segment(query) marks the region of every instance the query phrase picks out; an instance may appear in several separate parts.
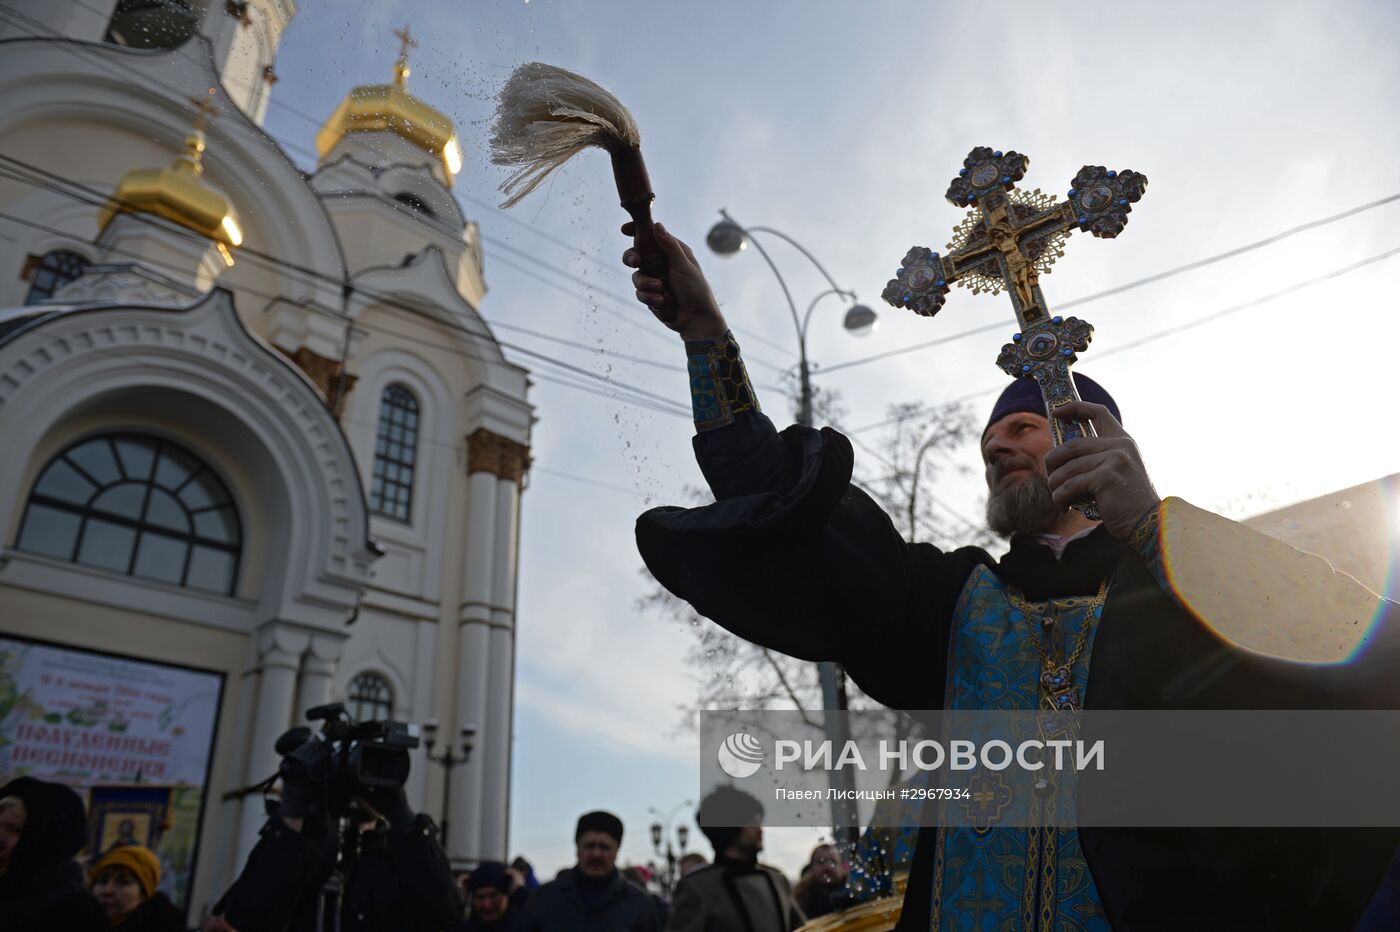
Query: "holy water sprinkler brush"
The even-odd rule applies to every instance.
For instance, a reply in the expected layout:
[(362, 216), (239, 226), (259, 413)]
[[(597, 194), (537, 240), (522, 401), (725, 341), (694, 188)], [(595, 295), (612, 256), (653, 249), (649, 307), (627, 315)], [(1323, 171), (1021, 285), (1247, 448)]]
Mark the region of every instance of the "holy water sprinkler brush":
[[(553, 172), (588, 147), (601, 147), (610, 154), (620, 203), (635, 222), (634, 246), (641, 256), (641, 273), (667, 281), (667, 261), (654, 239), (651, 203), (655, 198), (639, 146), (641, 137), (630, 113), (613, 95), (583, 76), (545, 63), (531, 62), (517, 67), (499, 92), (490, 141), (493, 163), (515, 169), (500, 187), (507, 198), (501, 206), (511, 207), (534, 190)], [(667, 287), (666, 303), (674, 301)]]

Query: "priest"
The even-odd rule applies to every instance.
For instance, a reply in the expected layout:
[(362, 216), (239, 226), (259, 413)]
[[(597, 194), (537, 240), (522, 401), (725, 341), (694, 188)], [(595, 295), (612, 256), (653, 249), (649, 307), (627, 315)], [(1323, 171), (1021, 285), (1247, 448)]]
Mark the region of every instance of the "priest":
[[(1092, 422), (1096, 433), (1055, 446), (1039, 390), (1032, 380), (1017, 380), (996, 400), (982, 437), (990, 526), (1011, 541), (1000, 560), (976, 546), (949, 550), (904, 541), (872, 498), (850, 482), (853, 456), (848, 439), (830, 428), (776, 430), (759, 406), (739, 349), (689, 247), (657, 225), (657, 238), (670, 263), (666, 280), (634, 273), (637, 298), (684, 341), (697, 431), (693, 451), (717, 502), (704, 508), (653, 508), (636, 523), (639, 550), (655, 578), (702, 614), (742, 637), (805, 660), (840, 662), (866, 693), (891, 707), (909, 710), (1400, 708), (1400, 611), (1322, 561), (1174, 498), (1161, 499), (1108, 391), (1076, 375), (1080, 400), (1057, 409), (1057, 416)], [(1400, 829), (1085, 829), (925, 828), (919, 834), (899, 929), (1351, 930), (1367, 910), (1400, 838)], [(979, 687), (979, 673), (995, 666), (1008, 684), (995, 692)], [(1092, 500), (1096, 520), (1069, 506)], [(622, 261), (637, 269), (638, 255), (629, 249)]]

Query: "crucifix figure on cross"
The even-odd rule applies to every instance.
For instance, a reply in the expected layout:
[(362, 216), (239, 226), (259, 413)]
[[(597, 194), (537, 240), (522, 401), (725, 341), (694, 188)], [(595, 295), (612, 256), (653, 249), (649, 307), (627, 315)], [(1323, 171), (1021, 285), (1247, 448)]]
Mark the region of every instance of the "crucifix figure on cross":
[[(1092, 326), (1076, 317), (1051, 316), (1038, 280), (1063, 253), (1063, 245), (1075, 228), (1101, 238), (1115, 238), (1126, 224), (1131, 207), (1144, 194), (1148, 179), (1131, 169), (1118, 172), (1099, 166), (1083, 166), (1074, 178), (1066, 199), (1060, 201), (1037, 190), (1028, 192), (1016, 189), (1030, 162), (1023, 154), (980, 147), (972, 150), (945, 195), (954, 206), (972, 208), (954, 233), (946, 255), (918, 246), (911, 248), (881, 296), (889, 303), (931, 318), (942, 306), (952, 283), (963, 284), (975, 293), (1008, 291), (1019, 328), (1002, 350), (996, 364), (1013, 377), (1033, 378), (1040, 387), (1055, 444), (1096, 433), (1090, 422), (1055, 418), (1055, 409), (1079, 398), (1069, 370), (1091, 340)], [(1089, 518), (1099, 518), (1093, 501), (1074, 505)]]

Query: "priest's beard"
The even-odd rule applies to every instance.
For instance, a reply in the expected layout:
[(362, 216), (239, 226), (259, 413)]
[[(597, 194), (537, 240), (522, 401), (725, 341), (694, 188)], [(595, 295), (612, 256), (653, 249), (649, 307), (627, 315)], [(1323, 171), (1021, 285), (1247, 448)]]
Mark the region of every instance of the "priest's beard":
[(1044, 533), (1050, 531), (1066, 513), (1053, 499), (1046, 476), (1032, 470), (1025, 479), (992, 490), (988, 497), (986, 513), (989, 527), (998, 535), (1008, 538), (1017, 533)]

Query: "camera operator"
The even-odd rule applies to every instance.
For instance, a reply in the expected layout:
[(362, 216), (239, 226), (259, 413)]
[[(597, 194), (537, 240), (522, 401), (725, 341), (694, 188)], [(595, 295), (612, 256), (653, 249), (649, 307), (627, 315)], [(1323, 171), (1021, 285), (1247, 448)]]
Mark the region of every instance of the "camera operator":
[(361, 740), (363, 726), (350, 726), (337, 706), (313, 709), (307, 717), (327, 719), (322, 739), (299, 727), (280, 738), (277, 749), (283, 753), (281, 801), (268, 801), (269, 818), (238, 879), (214, 908), (215, 917), (206, 925), (206, 932), (309, 932), (320, 929), (348, 932), (438, 932), (462, 918), (463, 904), (431, 819), (410, 810), (402, 785), (408, 773), (408, 743)]

